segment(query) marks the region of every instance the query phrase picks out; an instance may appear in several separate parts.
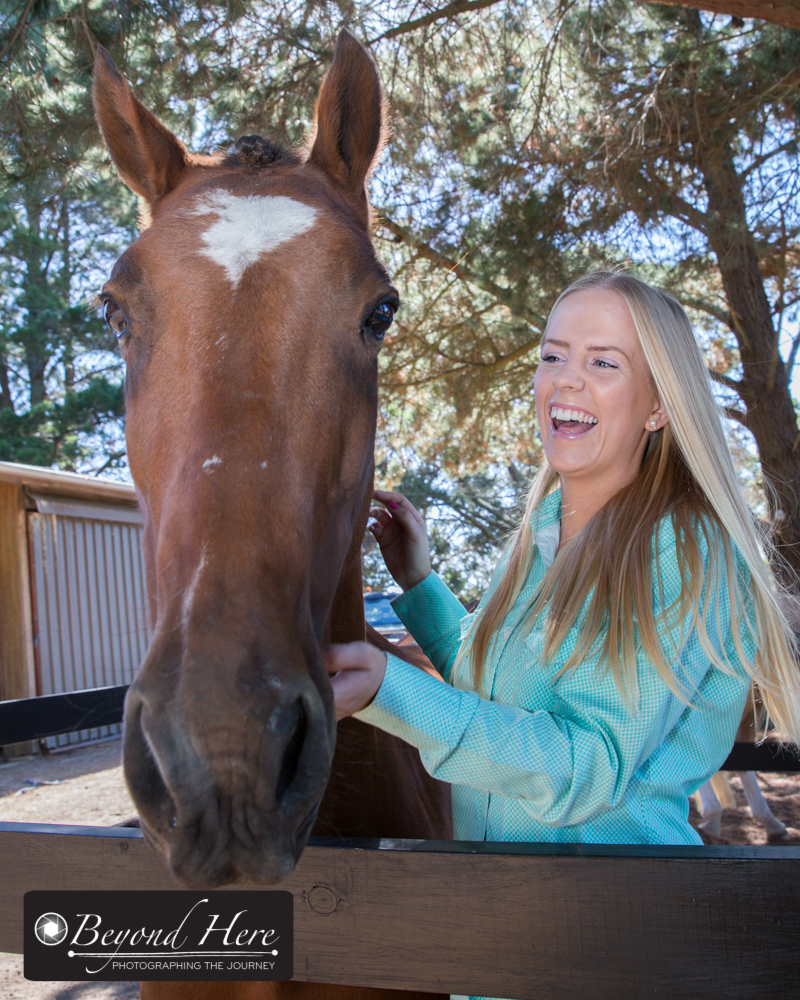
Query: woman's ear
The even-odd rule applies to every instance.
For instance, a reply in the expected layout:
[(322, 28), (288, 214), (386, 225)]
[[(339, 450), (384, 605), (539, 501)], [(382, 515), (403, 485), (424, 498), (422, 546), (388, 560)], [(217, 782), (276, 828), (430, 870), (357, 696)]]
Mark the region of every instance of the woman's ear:
[(646, 430), (653, 432), (657, 431), (664, 427), (670, 420), (665, 408), (658, 402), (647, 419)]

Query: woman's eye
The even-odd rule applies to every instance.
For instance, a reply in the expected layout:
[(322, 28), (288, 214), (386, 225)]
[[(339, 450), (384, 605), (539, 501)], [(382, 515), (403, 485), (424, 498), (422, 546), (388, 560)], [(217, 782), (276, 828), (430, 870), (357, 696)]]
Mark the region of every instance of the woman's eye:
[(110, 298), (106, 298), (103, 305), (103, 316), (105, 321), (119, 339), (128, 331), (128, 321), (124, 313), (118, 303), (114, 300)]
[(362, 329), (367, 332), (374, 338), (379, 341), (384, 338), (393, 321), (396, 309), (392, 303), (384, 302), (375, 307), (364, 322)]
[(560, 361), (559, 357), (551, 354), (543, 356), (542, 361), (550, 363)]
[(604, 359), (596, 359), (596, 366), (601, 366), (610, 369), (615, 369), (617, 366)]

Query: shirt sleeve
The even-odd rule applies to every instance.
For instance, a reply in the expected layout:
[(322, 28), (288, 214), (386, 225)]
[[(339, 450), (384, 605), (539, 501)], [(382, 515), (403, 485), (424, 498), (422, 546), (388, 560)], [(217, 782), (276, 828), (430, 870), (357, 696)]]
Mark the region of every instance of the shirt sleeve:
[[(608, 671), (600, 672), (592, 659), (555, 682), (555, 710), (531, 711), (479, 697), (475, 692), (455, 689), (439, 682), (390, 654), (385, 678), (374, 701), (356, 717), (388, 731), (420, 749), (423, 766), (437, 779), (527, 801), (533, 817), (551, 825), (575, 825), (619, 804), (632, 777), (674, 729), (684, 712), (696, 710), (670, 689), (651, 662), (641, 653), (639, 657), (639, 708), (630, 711)], [(697, 635), (691, 631), (675, 666), (687, 699), (699, 693), (712, 664)], [(744, 672), (731, 671), (727, 710), (736, 727), (749, 680)], [(657, 588), (667, 599), (674, 586), (674, 573), (670, 571), (667, 588)], [(716, 636), (729, 653), (731, 642)], [(687, 623), (673, 623), (680, 635)], [(542, 669), (536, 661), (522, 669)], [(721, 600), (727, 606), (727, 591)]]
[(461, 623), (468, 615), (462, 604), (433, 570), (423, 580), (391, 602), (402, 622), (441, 675), (447, 680), (460, 646)]

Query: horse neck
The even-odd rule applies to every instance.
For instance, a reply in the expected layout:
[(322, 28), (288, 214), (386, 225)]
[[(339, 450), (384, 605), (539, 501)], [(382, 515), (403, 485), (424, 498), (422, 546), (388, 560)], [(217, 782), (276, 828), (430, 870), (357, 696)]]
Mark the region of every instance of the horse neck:
[[(326, 837), (402, 838), (444, 840), (453, 838), (449, 786), (432, 779), (424, 769), (417, 750), (387, 732), (348, 717), (338, 724), (337, 745), (330, 778), (312, 835)], [(412, 661), (410, 657), (365, 625), (362, 586), (360, 533), (352, 544), (335, 594), (322, 643), (347, 643), (368, 638), (372, 644)]]
[(336, 643), (347, 643), (365, 639), (365, 623), (362, 584), (361, 551), (360, 536), (352, 544), (341, 576), (334, 595), (329, 615), (323, 633), (323, 644)]

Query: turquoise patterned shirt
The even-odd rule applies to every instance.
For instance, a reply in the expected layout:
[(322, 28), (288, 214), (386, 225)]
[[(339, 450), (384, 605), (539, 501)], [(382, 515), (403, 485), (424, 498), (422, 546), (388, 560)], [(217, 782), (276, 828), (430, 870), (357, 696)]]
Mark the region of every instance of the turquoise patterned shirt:
[[(598, 670), (598, 657), (588, 658), (570, 673), (555, 677), (575, 646), (580, 619), (551, 663), (542, 662), (542, 619), (529, 633), (517, 622), (554, 558), (560, 526), (560, 491), (545, 498), (536, 517), (535, 552), (530, 575), (487, 658), (483, 698), (472, 689), (469, 658), (453, 671), (454, 659), (473, 620), (435, 572), (392, 602), (398, 614), (447, 683), (442, 682), (389, 654), (386, 676), (372, 704), (355, 715), (419, 748), (424, 767), (435, 777), (452, 784), (454, 838), (467, 841), (577, 842), (615, 844), (701, 844), (701, 839), (688, 823), (688, 796), (716, 772), (731, 750), (749, 690), (749, 677), (738, 661), (731, 633), (727, 583), (724, 568), (714, 581), (720, 603), (706, 619), (709, 638), (735, 668), (727, 671), (713, 667), (695, 631), (674, 620), (658, 629), (672, 628), (671, 641), (680, 651), (673, 668), (690, 706), (672, 692), (643, 652), (638, 655), (639, 705), (631, 714), (608, 671)], [(681, 591), (672, 519), (666, 517), (659, 526), (654, 547), (654, 609), (657, 621)], [(742, 629), (742, 642), (748, 658), (756, 654), (749, 630)]]

